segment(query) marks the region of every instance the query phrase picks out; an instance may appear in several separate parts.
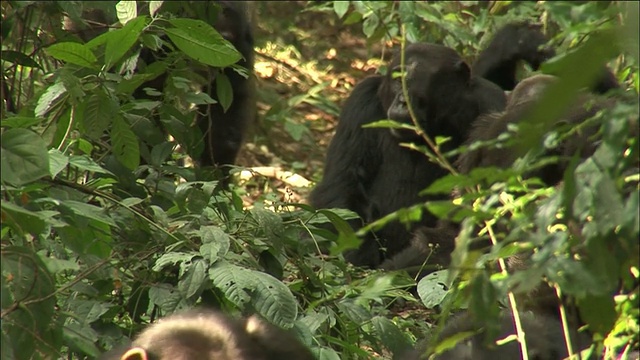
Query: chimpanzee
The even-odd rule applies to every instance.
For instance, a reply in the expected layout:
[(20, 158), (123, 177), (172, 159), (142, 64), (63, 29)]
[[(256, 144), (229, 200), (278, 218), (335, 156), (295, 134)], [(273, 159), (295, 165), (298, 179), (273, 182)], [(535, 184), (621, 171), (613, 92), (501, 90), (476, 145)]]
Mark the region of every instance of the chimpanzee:
[[(505, 111), (481, 116), (474, 124), (469, 137), (469, 143), (496, 139), (501, 134), (507, 132), (509, 124), (516, 124), (527, 116), (534, 108), (541, 95), (548, 86), (557, 80), (553, 75), (536, 75), (526, 79), (519, 83), (511, 94)], [(595, 150), (595, 144), (593, 140), (589, 140), (597, 131), (597, 127), (591, 126), (583, 129), (563, 141), (557, 149), (548, 151), (548, 155), (557, 155), (561, 157), (557, 164), (547, 166), (533, 174), (540, 177), (547, 184), (551, 186), (560, 182), (568, 159), (577, 152), (583, 158), (590, 156)], [(461, 173), (467, 173), (477, 167), (493, 166), (503, 168), (511, 166), (516, 159), (517, 152), (500, 149), (484, 147), (464, 153), (458, 158), (457, 166)], [(565, 114), (557, 123), (574, 124), (579, 124), (592, 117), (599, 111), (605, 108), (613, 106), (616, 100), (608, 99), (598, 99), (588, 94), (581, 94), (577, 101), (566, 110)]]
[(478, 56), (472, 67), (472, 73), (491, 81), (498, 85), (504, 90), (512, 90), (517, 83), (516, 75), (517, 67), (521, 61), (527, 62), (533, 70), (537, 70), (543, 62), (554, 56), (555, 52), (552, 48), (544, 47), (547, 41), (539, 25), (526, 22), (509, 23), (496, 32), (490, 43)]
[[(522, 358), (520, 345), (516, 339), (500, 345), (496, 344), (497, 340), (502, 340), (516, 332), (512, 313), (504, 310), (500, 315), (496, 336), (488, 336), (488, 332), (485, 326), (478, 324), (468, 312), (456, 315), (449, 320), (437, 339), (431, 339), (418, 345), (416, 350), (401, 359), (409, 360), (426, 359), (425, 352), (438, 342), (456, 336), (464, 336), (464, 333), (469, 333), (466, 338), (462, 339), (452, 348), (433, 357), (438, 360), (473, 360), (516, 359)], [(528, 312), (523, 312), (519, 315), (527, 346), (528, 358), (534, 360), (552, 360), (563, 359), (568, 356), (561, 323), (555, 318), (547, 315)], [(571, 329), (570, 333), (572, 342), (577, 345), (572, 349), (583, 349), (590, 344), (588, 336)]]
[[(243, 140), (243, 136), (247, 128), (255, 118), (255, 83), (253, 75), (254, 61), (254, 42), (249, 3), (236, 1), (218, 1), (202, 4), (207, 11), (214, 11), (214, 5), (219, 8), (213, 25), (224, 38), (232, 43), (244, 58), (237, 63), (248, 70), (249, 75), (247, 79), (231, 68), (226, 68), (222, 70), (231, 83), (233, 101), (225, 113), (220, 103), (199, 106), (197, 122), (203, 134), (204, 151), (196, 160), (200, 165), (221, 167), (222, 177), (226, 185), (229, 171), (228, 165), (233, 165)], [(88, 9), (83, 12), (83, 20), (89, 20), (88, 24), (76, 23), (67, 17), (64, 22), (64, 28), (87, 41), (108, 29), (107, 15), (101, 9)], [(165, 86), (166, 74), (141, 85), (132, 95), (137, 98), (143, 98), (147, 96), (143, 88), (151, 87), (162, 93)], [(156, 53), (145, 47), (139, 57), (146, 67), (161, 58), (165, 48)], [(205, 90), (213, 99), (217, 98), (215, 73), (205, 75), (210, 79), (210, 83)]]
[[(219, 103), (200, 107), (198, 123), (205, 137), (205, 150), (199, 159), (201, 166), (224, 166), (222, 169), (225, 179), (229, 172), (227, 165), (233, 165), (242, 144), (244, 134), (248, 126), (255, 120), (256, 112), (255, 83), (253, 75), (254, 63), (254, 42), (252, 26), (250, 22), (249, 6), (247, 2), (237, 1), (219, 1), (222, 10), (215, 24), (215, 28), (229, 41), (233, 44), (244, 58), (237, 63), (249, 71), (249, 77), (245, 78), (231, 68), (225, 68), (224, 73), (230, 81), (233, 92), (233, 101), (226, 113)], [(209, 86), (213, 94), (209, 95), (215, 95), (215, 78)]]
[[(538, 70), (541, 64), (555, 56), (556, 52), (552, 47), (546, 45), (548, 39), (543, 33), (540, 25), (527, 22), (514, 22), (506, 25), (496, 32), (489, 44), (477, 57), (472, 67), (472, 73), (476, 76), (482, 77), (500, 86), (503, 90), (510, 91), (515, 87), (518, 82), (516, 74), (520, 62), (525, 61), (534, 71)], [(601, 75), (591, 87), (592, 92), (603, 94), (620, 86), (614, 74), (608, 68), (603, 67)]]
[[(478, 141), (488, 141), (497, 139), (500, 134), (507, 132), (509, 125), (516, 124), (527, 116), (548, 86), (557, 81), (556, 77), (549, 75), (535, 75), (520, 82), (511, 93), (505, 110), (481, 115), (472, 125), (467, 143), (471, 144)], [(381, 266), (385, 270), (414, 269), (420, 267), (427, 258), (431, 259), (434, 255), (433, 245), (453, 244), (459, 228), (454, 224), (440, 220), (436, 226), (421, 226), (416, 230), (410, 246), (384, 262)], [(592, 138), (597, 131), (597, 126), (582, 127), (582, 130), (565, 139), (556, 149), (547, 150), (546, 155), (559, 155), (559, 162), (550, 164), (527, 175), (538, 177), (551, 187), (561, 181), (569, 159), (576, 153), (583, 158), (590, 156), (595, 150), (595, 143)], [(516, 151), (492, 147), (481, 147), (476, 149), (467, 151), (460, 155), (455, 164), (460, 173), (466, 174), (475, 168), (493, 166), (506, 169), (511, 166), (518, 156)], [(586, 93), (580, 96), (573, 106), (569, 108), (558, 123), (578, 124), (593, 116), (599, 111), (614, 104), (615, 100), (598, 98)], [(442, 253), (435, 259), (444, 266), (448, 263), (448, 253)], [(426, 275), (431, 269), (427, 268), (420, 272), (421, 276)], [(441, 250), (452, 250), (450, 247)]]
[[(388, 74), (369, 77), (359, 83), (344, 104), (335, 135), (328, 149), (324, 177), (310, 195), (310, 203), (317, 208), (347, 208), (357, 213), (366, 223), (402, 208), (417, 204), (428, 199), (417, 194), (448, 171), (428, 160), (422, 153), (400, 146), (401, 142), (424, 142), (414, 131), (379, 128), (362, 128), (366, 124), (384, 119), (390, 119), (403, 123), (412, 124), (408, 106), (411, 105), (420, 126), (431, 138), (442, 136), (450, 139), (441, 146), (443, 152), (456, 148), (464, 142), (472, 123), (479, 115), (503, 110), (506, 100), (504, 93), (499, 87), (484, 79), (472, 76), (469, 68), (456, 51), (441, 45), (420, 43), (406, 47), (406, 80), (409, 99), (403, 95), (401, 79), (392, 75), (400, 69), (400, 57), (397, 53), (390, 64)], [(345, 254), (346, 259), (356, 265), (375, 267), (384, 259), (392, 256), (408, 246), (412, 230), (399, 222), (390, 222), (381, 230), (366, 237), (359, 249)], [(430, 214), (425, 214), (417, 225), (434, 225), (436, 218)], [(354, 221), (353, 226), (361, 225)]]
[(194, 310), (170, 316), (150, 326), (140, 333), (130, 345), (118, 347), (100, 356), (99, 360), (189, 360), (193, 359), (210, 360), (274, 360), (278, 359), (305, 360), (315, 359), (310, 351), (291, 334), (255, 316), (240, 320), (229, 317), (221, 313), (208, 310)]

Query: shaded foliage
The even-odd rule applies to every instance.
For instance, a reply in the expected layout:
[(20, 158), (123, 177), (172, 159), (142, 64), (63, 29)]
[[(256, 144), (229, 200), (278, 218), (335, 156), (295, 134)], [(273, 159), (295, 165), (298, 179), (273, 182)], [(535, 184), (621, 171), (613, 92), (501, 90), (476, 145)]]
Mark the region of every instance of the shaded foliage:
[[(224, 192), (216, 181), (203, 180), (196, 168), (184, 165), (188, 154), (199, 154), (201, 132), (194, 124), (195, 107), (213, 100), (200, 90), (207, 83), (197, 69), (215, 72), (227, 67), (244, 74), (238, 53), (211, 25), (210, 14), (197, 10), (198, 2), (24, 2), (2, 2), (2, 204), (2, 340), (1, 359), (90, 358), (138, 333), (146, 324), (172, 312), (204, 303), (228, 313), (257, 313), (271, 323), (290, 330), (320, 359), (390, 357), (401, 353), (430, 330), (423, 311), (409, 318), (389, 300), (405, 299), (407, 308), (419, 306), (408, 290), (416, 283), (401, 272), (366, 271), (346, 265), (339, 250), (353, 248), (359, 236), (346, 223), (354, 214), (335, 210), (318, 211), (267, 192), (249, 206), (244, 201), (256, 183), (248, 182)], [(399, 44), (403, 30), (406, 41), (433, 41), (452, 47), (471, 61), (498, 27), (513, 20), (541, 22), (559, 56), (542, 65), (542, 71), (566, 75), (531, 118), (520, 160), (510, 170), (478, 169), (467, 175), (450, 175), (430, 186), (430, 193), (449, 194), (453, 188), (476, 188), (455, 201), (431, 201), (381, 219), (373, 228), (412, 211), (428, 211), (463, 224), (449, 271), (424, 278), (417, 288), (425, 305), (448, 311), (466, 306), (480, 322), (498, 315), (498, 304), (510, 292), (524, 295), (544, 281), (575, 301), (580, 315), (593, 333), (594, 352), (614, 356), (624, 348), (638, 348), (638, 134), (638, 65), (637, 5), (594, 2), (441, 2), (339, 1), (310, 3), (299, 16), (320, 16), (341, 29), (361, 29), (375, 57), (386, 58), (390, 44)], [(576, 90), (593, 80), (602, 66), (608, 63), (623, 86), (619, 105), (589, 121), (600, 128), (596, 153), (584, 161), (572, 160), (560, 187), (545, 187), (536, 179), (524, 179), (521, 174), (552, 159), (534, 156), (577, 127), (552, 128), (549, 120), (569, 104)], [(260, 91), (263, 121), (259, 126), (270, 134), (284, 129), (296, 155), (323, 153), (310, 147), (309, 135), (325, 130), (315, 123), (292, 120), (296, 105), (335, 117), (339, 105), (324, 97), (330, 86), (315, 81), (307, 93), (288, 98)], [(87, 43), (62, 29), (63, 15), (80, 20), (84, 9), (103, 8), (118, 19), (105, 33)], [(511, 274), (495, 271), (495, 261), (532, 250), (531, 266)], [(159, 49), (163, 44), (172, 50), (160, 65), (138, 68), (140, 50)], [(162, 95), (147, 87), (154, 100), (135, 98), (132, 93), (162, 73), (169, 77)], [(491, 237), (496, 243), (481, 253), (469, 246), (473, 239)], [(335, 254), (318, 254), (320, 243), (334, 244)], [(250, 142), (278, 147), (272, 137), (257, 137)], [(167, 137), (150, 119), (156, 115), (172, 137)], [(256, 6), (265, 13), (279, 5), (264, 1)], [(257, 39), (260, 49), (268, 49), (274, 39)], [(219, 99), (228, 99), (229, 88), (217, 88)], [(321, 226), (329, 221), (339, 230), (337, 235)], [(297, 29), (288, 18), (285, 26)]]

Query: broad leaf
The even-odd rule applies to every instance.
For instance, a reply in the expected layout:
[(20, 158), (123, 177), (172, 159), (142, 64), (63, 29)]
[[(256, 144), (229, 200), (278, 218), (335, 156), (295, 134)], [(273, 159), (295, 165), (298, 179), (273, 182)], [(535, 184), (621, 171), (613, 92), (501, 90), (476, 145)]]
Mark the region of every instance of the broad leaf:
[(122, 117), (118, 116), (114, 119), (113, 126), (111, 130), (111, 139), (113, 146), (113, 153), (120, 163), (121, 163), (126, 167), (132, 170), (136, 169), (139, 165), (140, 161), (140, 152), (138, 140), (135, 135), (126, 122)]
[(137, 17), (137, 1), (122, 0), (124, 1), (119, 1), (116, 5), (116, 10), (118, 19), (121, 24), (125, 25), (131, 20)]
[(46, 48), (46, 52), (51, 56), (59, 60), (69, 63), (81, 66), (82, 67), (89, 68), (93, 68), (98, 59), (95, 56), (87, 46), (74, 42), (64, 42), (55, 44), (54, 44)]
[(46, 145), (42, 138), (30, 130), (18, 128), (19, 129), (9, 129), (2, 133), (1, 140), (1, 150), (0, 155), (1, 171), (0, 173), (2, 181), (18, 186), (34, 181), (49, 175), (49, 158)]
[(145, 26), (146, 26), (149, 18), (145, 16), (141, 16), (130, 21), (121, 29), (109, 32), (106, 38), (105, 59), (105, 65), (109, 68), (119, 61), (136, 42)]
[(34, 112), (36, 117), (43, 117), (49, 112), (51, 108), (57, 104), (62, 100), (61, 97), (66, 93), (66, 89), (62, 82), (58, 82), (49, 87), (39, 98)]
[(216, 81), (215, 79), (217, 97), (218, 101), (223, 108), (224, 112), (228, 110), (230, 106), (233, 101), (233, 90), (229, 79), (224, 72), (219, 72), (216, 76)]
[(190, 57), (204, 64), (216, 67), (224, 67), (229, 66), (239, 61), (242, 57), (240, 53), (212, 27), (203, 21), (191, 19), (174, 19), (169, 22), (176, 27), (165, 30), (172, 42), (182, 51)]

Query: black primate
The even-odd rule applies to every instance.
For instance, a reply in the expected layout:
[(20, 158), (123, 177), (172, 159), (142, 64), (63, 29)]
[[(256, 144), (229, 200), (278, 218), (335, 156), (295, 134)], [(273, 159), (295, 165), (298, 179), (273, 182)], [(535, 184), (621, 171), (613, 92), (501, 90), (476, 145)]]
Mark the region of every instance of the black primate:
[[(497, 31), (487, 46), (480, 52), (472, 66), (472, 74), (484, 78), (498, 85), (504, 90), (511, 91), (518, 83), (516, 75), (520, 62), (525, 62), (534, 70), (538, 70), (542, 63), (555, 56), (556, 52), (553, 47), (546, 45), (548, 38), (543, 34), (541, 25), (527, 22), (514, 22), (504, 26)], [(591, 87), (592, 92), (603, 94), (613, 89), (618, 89), (620, 85), (615, 76), (608, 68), (603, 67), (600, 76)]]
[[(243, 137), (248, 127), (256, 118), (255, 82), (253, 74), (254, 64), (254, 40), (250, 4), (242, 1), (214, 1), (202, 5), (207, 12), (216, 12), (213, 27), (240, 52), (243, 57), (237, 64), (248, 70), (248, 77), (244, 77), (230, 67), (220, 70), (229, 80), (232, 90), (233, 100), (226, 113), (220, 103), (198, 106), (197, 123), (202, 133), (204, 145), (204, 151), (193, 159), (201, 166), (214, 166), (220, 168), (221, 174), (224, 184), (228, 183), (229, 166), (234, 164), (243, 141)], [(108, 16), (101, 9), (88, 9), (83, 12), (83, 20), (89, 20), (87, 24), (76, 23), (67, 17), (63, 25), (66, 30), (77, 35), (86, 42), (108, 30)], [(144, 89), (148, 87), (153, 88), (162, 93), (165, 89), (167, 77), (166, 73), (139, 86), (133, 94), (135, 99), (149, 98)], [(145, 47), (140, 54), (139, 68), (147, 67), (166, 56), (166, 48), (155, 51)], [(217, 73), (213, 71), (201, 75), (209, 82), (203, 90), (214, 100), (218, 100), (216, 84)], [(150, 142), (162, 140), (161, 133)], [(151, 142), (150, 147), (157, 144)]]
[[(255, 82), (253, 77), (254, 61), (254, 41), (248, 3), (239, 1), (218, 1), (222, 8), (214, 27), (229, 41), (233, 44), (244, 58), (237, 63), (248, 70), (249, 75), (247, 79), (231, 68), (225, 68), (224, 73), (230, 81), (233, 93), (233, 101), (226, 112), (219, 103), (199, 107), (198, 124), (203, 133), (205, 142), (205, 150), (199, 158), (200, 166), (223, 166), (222, 172), (225, 179), (230, 171), (226, 165), (233, 165), (242, 144), (244, 134), (247, 128), (256, 118)], [(210, 94), (215, 100), (215, 76), (210, 85)]]
[(552, 49), (544, 46), (547, 40), (541, 29), (540, 25), (523, 22), (509, 23), (497, 31), (488, 45), (478, 56), (472, 67), (473, 74), (486, 79), (496, 84), (505, 90), (512, 90), (517, 84), (516, 74), (519, 63), (523, 61), (529, 64), (533, 70), (537, 70), (544, 61), (554, 56), (556, 52)]
[[(516, 125), (530, 114), (546, 89), (559, 79), (550, 75), (535, 75), (520, 82), (511, 93), (506, 108), (502, 111), (491, 112), (479, 116), (470, 128), (467, 142), (468, 146), (479, 141), (485, 142), (497, 139), (501, 134), (508, 132), (510, 126)], [(441, 220), (437, 226), (424, 226), (417, 228), (411, 241), (411, 245), (383, 263), (381, 267), (386, 270), (415, 269), (421, 266), (426, 259), (435, 259), (439, 264), (446, 265), (449, 259), (448, 255), (453, 249), (454, 240), (458, 233), (458, 226)], [(554, 149), (545, 149), (545, 156), (558, 156), (558, 161), (524, 175), (528, 177), (536, 176), (549, 186), (557, 185), (562, 179), (569, 161), (575, 154), (584, 159), (594, 153), (597, 143), (594, 137), (598, 130), (598, 126), (585, 126), (579, 131), (566, 138)], [(499, 148), (483, 146), (461, 154), (455, 163), (457, 170), (465, 175), (477, 167), (487, 167), (510, 168), (518, 157), (517, 148), (503, 147)], [(579, 124), (596, 115), (598, 111), (613, 106), (616, 100), (603, 98), (587, 93), (582, 93), (555, 124)], [(434, 245), (440, 245), (439, 255), (434, 252)], [(424, 275), (434, 269), (426, 268), (420, 274)], [(519, 133), (511, 133), (517, 139)]]
[[(554, 76), (546, 75), (536, 75), (523, 80), (511, 93), (506, 111), (483, 115), (475, 122), (469, 136), (468, 144), (480, 141), (495, 140), (500, 134), (508, 132), (509, 124), (517, 124), (532, 112), (545, 89), (557, 80)], [(593, 138), (599, 129), (595, 126), (589, 126), (563, 140), (561, 144), (555, 149), (548, 149), (544, 155), (555, 155), (560, 157), (556, 164), (551, 164), (529, 175), (539, 176), (549, 187), (561, 182), (568, 160), (577, 153), (583, 159), (594, 153), (597, 143)], [(511, 166), (518, 156), (518, 151), (483, 147), (465, 153), (460, 156), (457, 163), (460, 172), (467, 173), (477, 167), (484, 167), (493, 166), (501, 168), (506, 168)], [(594, 116), (601, 110), (613, 106), (616, 100), (599, 98), (584, 92), (565, 112), (563, 116), (555, 123), (577, 125)]]
[(286, 359), (293, 360), (310, 360), (315, 359), (310, 351), (291, 334), (255, 316), (244, 319), (235, 319), (218, 312), (206, 310), (194, 310), (179, 314), (175, 314), (149, 326), (136, 337), (131, 344), (114, 349), (100, 356), (99, 360), (275, 360)]
[[(505, 105), (505, 96), (500, 88), (486, 80), (471, 76), (469, 68), (454, 50), (440, 45), (423, 43), (409, 45), (406, 49), (406, 78), (409, 100), (402, 94), (401, 78), (392, 75), (400, 69), (400, 56), (396, 55), (390, 65), (388, 74), (369, 77), (358, 84), (344, 104), (335, 135), (328, 149), (324, 177), (310, 195), (310, 203), (317, 208), (347, 208), (357, 213), (366, 223), (400, 209), (425, 201), (418, 193), (447, 172), (438, 165), (429, 161), (424, 154), (399, 146), (400, 142), (424, 142), (413, 131), (379, 128), (361, 128), (366, 124), (384, 119), (390, 119), (403, 123), (412, 123), (408, 108), (410, 102), (420, 127), (432, 138), (439, 136), (449, 137), (449, 141), (442, 145), (443, 151), (451, 150), (464, 142), (473, 121), (481, 114), (502, 110)], [(376, 267), (386, 258), (392, 256), (408, 246), (413, 230), (398, 222), (391, 222), (379, 231), (366, 237), (359, 249), (346, 254), (347, 260), (357, 265)], [(426, 213), (417, 225), (435, 225), (435, 217)], [(352, 222), (353, 227), (359, 226), (359, 222)]]
[[(468, 312), (453, 316), (447, 323), (437, 339), (432, 339), (419, 345), (415, 351), (401, 358), (405, 360), (415, 360), (428, 358), (424, 354), (429, 346), (433, 346), (438, 340), (442, 340), (468, 332), (469, 336), (461, 340), (452, 348), (432, 358), (439, 360), (487, 360), (518, 359), (522, 358), (520, 345), (516, 339), (501, 345), (496, 344), (496, 340), (502, 340), (508, 336), (516, 333), (512, 312), (502, 311), (495, 336), (489, 336), (486, 327), (476, 322)], [(568, 356), (561, 323), (555, 318), (547, 315), (528, 312), (521, 312), (520, 318), (526, 341), (529, 359), (536, 360), (554, 360), (563, 359)], [(573, 349), (580, 349), (589, 345), (589, 340), (586, 335), (578, 333), (572, 329), (571, 338), (575, 345)]]

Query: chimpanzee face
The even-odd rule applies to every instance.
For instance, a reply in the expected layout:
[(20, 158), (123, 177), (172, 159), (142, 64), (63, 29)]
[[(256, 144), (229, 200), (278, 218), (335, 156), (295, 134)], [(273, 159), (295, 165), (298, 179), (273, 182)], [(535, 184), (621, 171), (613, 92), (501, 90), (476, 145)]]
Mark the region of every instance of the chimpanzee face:
[[(457, 99), (466, 93), (470, 75), (469, 68), (455, 51), (443, 46), (432, 44), (412, 44), (406, 50), (404, 74), (406, 81), (406, 96), (402, 86), (402, 68), (398, 54), (392, 61), (389, 72), (379, 91), (379, 96), (389, 119), (406, 124), (413, 124), (410, 107), (415, 118), (425, 132), (435, 135), (440, 127), (438, 122), (446, 119), (447, 112)], [(411, 137), (413, 132), (393, 130), (394, 135), (400, 137)]]

